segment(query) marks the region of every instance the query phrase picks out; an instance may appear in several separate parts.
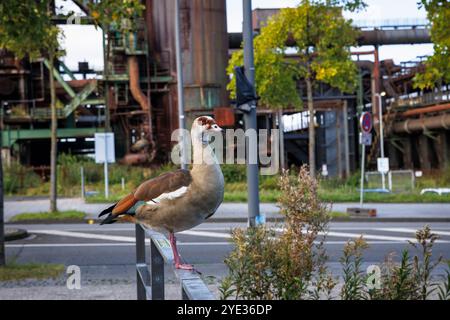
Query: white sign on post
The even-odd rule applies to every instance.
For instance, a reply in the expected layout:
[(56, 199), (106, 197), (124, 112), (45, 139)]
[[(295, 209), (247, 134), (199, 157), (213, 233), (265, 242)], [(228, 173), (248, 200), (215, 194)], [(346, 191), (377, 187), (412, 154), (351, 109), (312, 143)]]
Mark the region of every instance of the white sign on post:
[(115, 152), (114, 133), (95, 133), (95, 159), (96, 163), (104, 163), (106, 158), (108, 163), (115, 163)]
[(95, 133), (95, 159), (96, 163), (104, 163), (105, 192), (105, 198), (107, 199), (109, 196), (109, 192), (108, 169), (108, 163), (114, 163), (115, 161), (114, 133)]
[(377, 161), (377, 171), (383, 174), (385, 174), (389, 172), (389, 158), (378, 158)]

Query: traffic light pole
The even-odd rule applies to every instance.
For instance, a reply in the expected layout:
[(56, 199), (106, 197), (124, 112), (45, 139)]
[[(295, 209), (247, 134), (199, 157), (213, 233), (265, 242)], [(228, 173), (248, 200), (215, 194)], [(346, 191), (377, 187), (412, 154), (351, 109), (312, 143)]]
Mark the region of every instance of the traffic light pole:
[[(255, 74), (254, 61), (253, 40), (252, 17), (252, 4), (251, 0), (243, 0), (243, 31), (244, 53), (244, 64), (246, 76), (251, 84), (255, 85)], [(247, 151), (247, 174), (248, 196), (248, 226), (256, 226), (256, 220), (260, 213), (259, 210), (259, 180), (258, 171), (257, 154), (251, 157)], [(246, 131), (249, 130), (257, 130), (257, 126), (256, 107), (252, 107), (250, 112), (244, 114), (245, 126)], [(247, 140), (246, 147), (248, 151), (251, 147)], [(256, 159), (256, 163), (252, 163), (251, 159)]]

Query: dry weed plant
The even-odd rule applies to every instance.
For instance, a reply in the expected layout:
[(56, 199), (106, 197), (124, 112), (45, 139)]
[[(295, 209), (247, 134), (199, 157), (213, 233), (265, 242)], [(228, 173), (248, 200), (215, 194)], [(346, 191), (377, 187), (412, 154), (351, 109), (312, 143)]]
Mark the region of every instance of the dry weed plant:
[(303, 166), (296, 175), (286, 171), (280, 176), (279, 185), (281, 193), (279, 200), (280, 211), (285, 217), (284, 223), (276, 227), (261, 225), (244, 229), (233, 229), (232, 236), (233, 250), (224, 262), (229, 267), (229, 275), (223, 280), (219, 290), (222, 299), (285, 299), (289, 300), (306, 299), (334, 299), (357, 300), (365, 299), (390, 300), (405, 300), (426, 299), (432, 297), (446, 300), (450, 299), (450, 272), (439, 282), (433, 282), (431, 275), (433, 271), (443, 258), (432, 261), (432, 249), (437, 237), (427, 225), (416, 233), (416, 242), (410, 243), (420, 252), (411, 259), (408, 250), (403, 251), (399, 263), (394, 263), (394, 255), (389, 255), (381, 266), (381, 273), (378, 288), (369, 288), (367, 271), (362, 269), (364, 251), (368, 246), (363, 237), (348, 241), (343, 250), (343, 254), (340, 260), (344, 276), (340, 280), (341, 289), (337, 289), (338, 280), (331, 275), (326, 265), (328, 258), (324, 245), (329, 221), (329, 206), (320, 201), (318, 194), (318, 185), (316, 180), (310, 177), (307, 167)]

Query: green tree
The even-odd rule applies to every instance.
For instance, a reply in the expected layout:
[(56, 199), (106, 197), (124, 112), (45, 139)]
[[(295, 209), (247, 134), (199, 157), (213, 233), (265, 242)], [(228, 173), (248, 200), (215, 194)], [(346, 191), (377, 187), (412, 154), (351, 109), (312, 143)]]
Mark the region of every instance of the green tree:
[(414, 79), (414, 87), (422, 89), (430, 89), (440, 85), (443, 82), (450, 82), (450, 2), (447, 0), (421, 0), (418, 5), (426, 9), (428, 19), (431, 25), (431, 38), (434, 45), (434, 54), (428, 58), (425, 64), (426, 68), (424, 72), (416, 75)]
[[(353, 92), (356, 86), (357, 74), (357, 69), (351, 58), (350, 47), (355, 46), (358, 32), (342, 14), (343, 10), (355, 11), (366, 7), (363, 1), (302, 0), (296, 8), (289, 8), (281, 9), (279, 13), (271, 18), (258, 36), (254, 39), (256, 83), (257, 91), (261, 99), (261, 103), (271, 108), (295, 107), (302, 108), (302, 99), (297, 88), (298, 80), (303, 79), (306, 84), (307, 103), (310, 116), (310, 123), (314, 124), (313, 95), (313, 88), (316, 82), (324, 82), (345, 92)], [(315, 177), (315, 125), (309, 125), (309, 156), (310, 174)], [(243, 53), (241, 49), (232, 54), (227, 71), (232, 74), (235, 66), (242, 65)], [(228, 85), (231, 94), (235, 96), (235, 81), (233, 78)], [(289, 47), (289, 53), (294, 53), (291, 58), (286, 56)]]
[(56, 108), (55, 85), (53, 76), (54, 60), (58, 54), (58, 37), (61, 31), (52, 23), (51, 18), (53, 14), (53, 1), (49, 0), (25, 0), (21, 1), (9, 0), (2, 0), (0, 7), (0, 47), (12, 52), (20, 59), (27, 57), (31, 60), (42, 56), (46, 56), (50, 63), (50, 89), (51, 99), (50, 103), (51, 107), (51, 149), (50, 166), (51, 170), (50, 179), (50, 207), (51, 211), (57, 211), (56, 162), (57, 164), (57, 119)]
[[(47, 55), (50, 62), (50, 84), (52, 117), (51, 122), (51, 180), (50, 195), (51, 211), (57, 211), (56, 201), (57, 197), (56, 190), (56, 149), (57, 139), (56, 135), (57, 125), (56, 110), (55, 87), (53, 79), (53, 61), (58, 52), (58, 41), (59, 29), (51, 23), (52, 9), (52, 1), (48, 0), (23, 0), (19, 1), (11, 0), (2, 0), (0, 3), (0, 48), (5, 49), (15, 54), (17, 58), (22, 58), (27, 57), (32, 60), (43, 55)], [(0, 265), (5, 264), (3, 210), (3, 184), (4, 183), (0, 183)], [(3, 173), (0, 169), (0, 179), (3, 182)]]

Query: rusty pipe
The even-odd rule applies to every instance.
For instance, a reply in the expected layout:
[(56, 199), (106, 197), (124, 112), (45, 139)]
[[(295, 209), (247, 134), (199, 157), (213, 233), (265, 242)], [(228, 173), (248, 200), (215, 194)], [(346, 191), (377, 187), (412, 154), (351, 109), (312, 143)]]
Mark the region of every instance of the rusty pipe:
[(419, 108), (414, 109), (406, 111), (401, 114), (402, 117), (408, 117), (415, 116), (428, 113), (450, 110), (450, 103), (447, 104), (437, 105), (429, 107)]
[(136, 56), (129, 56), (128, 58), (129, 76), (129, 80), (130, 90), (133, 97), (139, 104), (143, 110), (147, 112), (149, 109), (149, 105), (147, 96), (143, 93), (140, 87), (139, 76), (139, 67), (138, 62)]
[[(364, 30), (360, 31), (360, 35), (357, 40), (359, 46), (372, 45), (387, 45), (410, 44), (420, 44), (431, 43), (430, 30), (426, 28), (422, 29), (418, 29), (410, 28), (411, 29), (383, 30)], [(228, 37), (229, 49), (240, 49), (242, 42), (242, 33), (229, 33)], [(295, 40), (291, 37), (286, 40), (286, 46), (295, 46)]]
[(410, 133), (419, 131), (423, 131), (437, 129), (450, 129), (450, 114), (444, 114), (438, 116), (428, 117), (417, 119), (410, 119), (398, 122), (394, 124), (392, 129), (394, 133)]
[(142, 91), (140, 87), (139, 74), (139, 68), (138, 61), (136, 56), (129, 56), (128, 59), (129, 83), (131, 93), (134, 99), (138, 102), (144, 112), (145, 111), (148, 115), (148, 130), (147, 135), (151, 148), (150, 161), (153, 160), (156, 155), (156, 143), (153, 136), (152, 115), (152, 109), (150, 104), (149, 99)]

